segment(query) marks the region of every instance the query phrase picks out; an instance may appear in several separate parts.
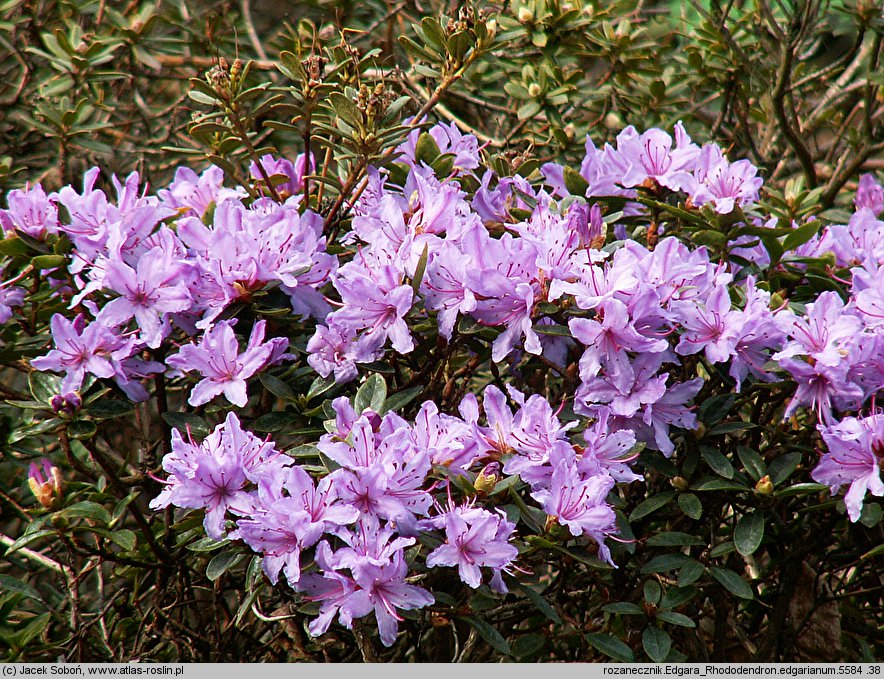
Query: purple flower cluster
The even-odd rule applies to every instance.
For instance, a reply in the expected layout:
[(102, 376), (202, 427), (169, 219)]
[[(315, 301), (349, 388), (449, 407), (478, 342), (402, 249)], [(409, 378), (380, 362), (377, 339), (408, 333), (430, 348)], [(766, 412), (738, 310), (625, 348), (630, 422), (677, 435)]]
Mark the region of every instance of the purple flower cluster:
[(837, 423), (829, 426), (820, 425), (820, 431), (828, 449), (812, 473), (814, 480), (830, 486), (833, 495), (843, 484), (850, 484), (845, 497), (845, 502), (851, 522), (859, 520), (862, 510), (864, 496), (868, 492), (876, 496), (884, 496), (884, 485), (881, 478), (881, 469), (884, 462), (884, 416), (879, 412), (864, 418), (846, 417)]
[[(116, 200), (95, 186), (100, 171), (96, 167), (86, 173), (82, 192), (68, 186), (48, 196), (40, 186), (8, 194), (9, 209), (0, 211), (0, 226), (11, 235), (17, 232), (39, 239), (62, 233), (74, 244), (68, 269), (76, 287), (69, 306), (80, 313), (73, 324), (58, 313), (52, 320), (53, 350), (33, 360), (34, 368), (65, 373), (64, 390), (78, 390), (85, 374), (114, 379), (133, 401), (148, 398), (140, 379), (170, 368), (183, 372), (196, 371), (204, 377), (191, 396), (191, 404), (202, 404), (223, 392), (233, 404), (246, 405), (246, 380), (261, 369), (285, 358), (286, 338), (275, 338), (263, 344), (264, 322), (256, 323), (247, 350), (240, 355), (231, 322), (215, 322), (234, 301), (247, 301), (260, 289), (277, 284), (289, 297), (294, 314), (323, 318), (331, 310), (320, 290), (339, 263), (336, 258), (326, 253), (321, 218), (312, 211), (299, 212), (304, 161), (275, 160), (269, 156), (261, 159), (270, 175), (286, 174), (290, 181), (283, 189), (289, 197), (282, 205), (263, 197), (246, 202), (246, 190), (224, 188), (222, 170), (212, 166), (200, 175), (180, 167), (172, 184), (155, 197), (140, 189), (138, 173), (131, 174), (122, 184), (114, 178)], [(192, 338), (164, 364), (145, 359), (144, 353), (167, 343), (176, 327)], [(0, 322), (6, 322), (25, 295), (9, 282), (0, 287)], [(64, 207), (67, 218), (59, 222), (59, 207)]]
[[(140, 187), (137, 173), (115, 183), (115, 199), (95, 187), (98, 169), (87, 172), (81, 192), (68, 186), (49, 196), (39, 186), (12, 193), (0, 219), (3, 230), (42, 240), (62, 235), (74, 245), (68, 269), (73, 290), (56, 290), (76, 319), (57, 313), (51, 320), (53, 349), (31, 361), (33, 368), (63, 373), (62, 393), (76, 397), (87, 375), (113, 380), (135, 401), (149, 397), (141, 379), (157, 373), (191, 380), (188, 403), (197, 409), (221, 395), (238, 408), (247, 406), (249, 381), (266, 368), (290, 359), (288, 337), (273, 337), (273, 323), (224, 320), (223, 312), (278, 287), (305, 325), (307, 363), (315, 372), (342, 385), (358, 379), (360, 366), (437, 347), (475, 356), (483, 342), (490, 358), (516, 376), (530, 357), (575, 380), (572, 416), (543, 397), (493, 385), (460, 399), (457, 416), (427, 400), (411, 422), (394, 413), (357, 412), (345, 396), (332, 402), (336, 417), (316, 446), (327, 468), (306, 467), (244, 429), (233, 412), (200, 444), (174, 431), (164, 490), (151, 506), (205, 510), (205, 531), (214, 539), (238, 540), (262, 556), (264, 572), (274, 585), (281, 579), (321, 607), (312, 634), (374, 614), (384, 645), (395, 642), (401, 612), (432, 606), (435, 597), (411, 578), (429, 569), (452, 568), (467, 587), (502, 591), (519, 555), (517, 523), (491, 501), (497, 469), (546, 520), (544, 530), (594, 545), (601, 560), (614, 564), (608, 541), (619, 532), (609, 497), (616, 485), (642, 479), (630, 466), (645, 445), (671, 457), (680, 430), (699, 426), (692, 403), (713, 371), (739, 392), (753, 382), (789, 378), (797, 385), (784, 416), (815, 410), (828, 449), (813, 476), (835, 490), (849, 482), (846, 502), (851, 520), (858, 520), (864, 493), (881, 494), (881, 415), (854, 418), (884, 385), (884, 191), (871, 177), (862, 178), (849, 224), (829, 226), (794, 253), (802, 257), (828, 257), (851, 271), (847, 299), (829, 291), (804, 304), (778, 302), (756, 274), (771, 263), (764, 248), (745, 236), (721, 261), (671, 235), (634, 241), (604, 199), (614, 196), (632, 222), (643, 220), (642, 195), (662, 200), (677, 192), (711, 221), (721, 214), (755, 227), (776, 225), (741, 210), (757, 201), (762, 181), (749, 160), (729, 161), (716, 144), (696, 145), (679, 123), (673, 132), (627, 128), (600, 150), (589, 139), (579, 174), (588, 186), (583, 196), (572, 195), (573, 177), (560, 165), (543, 165), (544, 186), (481, 170), (479, 142), (450, 124), (431, 127), (428, 140), (415, 131), (401, 146), (398, 171), (372, 169), (351, 214), (350, 229), (329, 253), (321, 216), (303, 206), (304, 175), (315, 171), (313, 159), (262, 158), (250, 167), (252, 187), (226, 188), (221, 169), (179, 169), (172, 184), (152, 196)], [(0, 286), (0, 323), (6, 322), (26, 297), (13, 278)], [(431, 147), (451, 161), (444, 177), (420, 158)], [(475, 494), (451, 492), (474, 483)]]
[(880, 482), (881, 452), (881, 417), (879, 413), (864, 418), (848, 417), (838, 419), (838, 412), (859, 411), (884, 388), (884, 222), (879, 218), (884, 210), (884, 190), (871, 175), (864, 175), (860, 180), (854, 204), (856, 208), (847, 225), (829, 225), (802, 247), (799, 254), (805, 257), (833, 256), (838, 267), (850, 269), (846, 301), (837, 292), (824, 292), (802, 310), (784, 309), (777, 314), (777, 324), (787, 336), (783, 348), (773, 357), (799, 386), (785, 413), (790, 417), (800, 405), (810, 407), (818, 413), (821, 431), (828, 450), (813, 472), (814, 479), (831, 486), (833, 493), (843, 484), (851, 484), (845, 499), (851, 521), (859, 520), (864, 495), (867, 490), (878, 496), (884, 492)]
[[(634, 198), (637, 194), (636, 186), (654, 190), (661, 187), (674, 191), (686, 192), (694, 206), (710, 204), (718, 214), (730, 214), (734, 209), (757, 201), (763, 181), (757, 174), (757, 168), (745, 159), (730, 163), (719, 146), (710, 143), (700, 147), (693, 143), (680, 122), (675, 127), (675, 140), (665, 131), (655, 128), (640, 133), (632, 126), (625, 128), (617, 137), (615, 146), (607, 144), (601, 149), (597, 148), (588, 136), (586, 142), (586, 153), (580, 169), (580, 176), (587, 182), (586, 197), (619, 196)], [(549, 162), (542, 169), (547, 182), (553, 189), (556, 196), (564, 197), (571, 194), (566, 186), (564, 166)]]
[(432, 402), (424, 403), (412, 424), (391, 411), (382, 416), (370, 410), (358, 414), (345, 396), (333, 401), (336, 417), (316, 447), (331, 461), (333, 470), (317, 480), (293, 458), (244, 430), (233, 413), (200, 444), (174, 430), (171, 451), (162, 462), (168, 475), (163, 492), (150, 505), (155, 509), (175, 507), (205, 510), (205, 531), (214, 539), (240, 540), (263, 557), (263, 570), (274, 585), (283, 573), (289, 585), (322, 605), (318, 616), (310, 625), (311, 634), (323, 634), (335, 618), (348, 628), (354, 620), (374, 613), (384, 645), (395, 641), (400, 611), (421, 608), (435, 602), (430, 592), (405, 580), (415, 570), (417, 553), (408, 552), (419, 541), (430, 548), (425, 553), (425, 568), (455, 567), (462, 582), (475, 590), (490, 572), (489, 586), (500, 592), (508, 591), (502, 575), (511, 572), (519, 551), (512, 542), (517, 526), (500, 510), (489, 510), (476, 505), (476, 498), (454, 502), (451, 481), (442, 481), (433, 467), (447, 469), (448, 474), (474, 478), (477, 466), (501, 459), (504, 475), (520, 475), (530, 486), (530, 494), (553, 521), (567, 527), (574, 537), (594, 539), (601, 557), (614, 565), (604, 539), (617, 532), (615, 515), (606, 498), (617, 481), (640, 479), (628, 467), (635, 438), (626, 430), (612, 431), (601, 421), (584, 434), (585, 446), (571, 444), (566, 434), (575, 424), (562, 425), (547, 400), (509, 389), (517, 411), (510, 409), (502, 392), (491, 385), (484, 392), (485, 425), (480, 423), (479, 401), (469, 394), (461, 405), (461, 418), (440, 414)]

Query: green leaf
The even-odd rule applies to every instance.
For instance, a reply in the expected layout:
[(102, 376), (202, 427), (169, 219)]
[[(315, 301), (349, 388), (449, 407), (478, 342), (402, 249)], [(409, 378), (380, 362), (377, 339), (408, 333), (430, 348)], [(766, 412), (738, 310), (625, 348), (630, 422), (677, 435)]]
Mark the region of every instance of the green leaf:
[(622, 641), (613, 635), (607, 634), (596, 633), (592, 634), (588, 634), (584, 637), (592, 647), (609, 657), (622, 662), (634, 662), (635, 658), (632, 650)]
[(124, 401), (120, 399), (101, 398), (85, 407), (85, 410), (88, 415), (98, 420), (111, 419), (127, 415), (134, 410), (134, 404), (129, 401)]
[(47, 404), (51, 401), (52, 397), (60, 394), (61, 384), (61, 378), (52, 374), (36, 371), (32, 371), (28, 376), (29, 388), (34, 399)]
[(753, 429), (757, 426), (753, 423), (741, 422), (726, 422), (718, 424), (709, 430), (706, 435), (710, 437), (715, 436)]
[(542, 335), (568, 337), (572, 337), (571, 332), (569, 327), (567, 326), (552, 324), (554, 325), (538, 325), (534, 326), (535, 332)]
[(319, 458), (322, 454), (314, 444), (302, 444), (285, 451), (290, 456), (296, 458)]
[(359, 388), (355, 396), (353, 406), (356, 413), (360, 414), (368, 408), (375, 412), (380, 412), (384, 405), (386, 398), (387, 390), (384, 378), (380, 375), (375, 373), (369, 376)]
[(585, 196), (589, 185), (586, 179), (578, 172), (570, 166), (565, 166), (563, 174), (565, 186), (569, 193), (576, 196)]
[(639, 504), (632, 512), (629, 516), (630, 523), (642, 518), (652, 513), (670, 502), (675, 496), (676, 492), (666, 492), (651, 497)]
[(701, 502), (697, 496), (692, 493), (683, 493), (678, 496), (678, 502), (679, 506), (684, 513), (691, 518), (698, 520), (701, 518), (703, 510)]
[(790, 486), (774, 492), (774, 497), (787, 497), (811, 494), (818, 494), (822, 492), (827, 491), (829, 487), (823, 484), (813, 483), (801, 483)]
[(754, 599), (754, 594), (752, 588), (734, 571), (717, 567), (710, 567), (709, 570), (713, 577), (726, 589), (737, 597), (745, 599)]
[(795, 229), (784, 238), (782, 245), (784, 251), (787, 252), (795, 249), (807, 242), (816, 235), (822, 225), (821, 220), (813, 220)]
[(561, 625), (562, 621), (559, 615), (556, 611), (541, 594), (525, 584), (519, 582), (518, 587), (534, 605), (538, 609), (549, 619), (555, 623)]
[(727, 236), (721, 232), (710, 229), (702, 229), (692, 234), (691, 239), (694, 243), (720, 249), (725, 247), (728, 241)]
[(452, 172), (456, 158), (453, 154), (447, 153), (439, 156), (433, 163), (431, 167), (435, 175), (441, 178), (448, 177)]
[(362, 123), (362, 115), (353, 100), (339, 92), (330, 92), (328, 97), (332, 107), (339, 118), (354, 127), (360, 127)]
[(527, 658), (543, 650), (546, 644), (546, 639), (542, 634), (534, 632), (521, 636), (514, 641), (512, 645), (512, 655), (517, 658), (522, 659)]
[(861, 560), (866, 560), (877, 557), (884, 554), (884, 543), (881, 544), (867, 552), (860, 557)]
[(433, 137), (429, 132), (423, 132), (419, 136), (415, 146), (415, 161), (418, 163), (423, 162), (431, 166), (435, 160), (440, 156), (441, 152), (437, 143)]
[(866, 502), (863, 507), (859, 521), (868, 528), (874, 528), (880, 521), (882, 517), (882, 510), (880, 505), (876, 502)]
[(111, 537), (114, 542), (126, 551), (131, 551), (135, 549), (137, 542), (137, 536), (132, 530), (126, 529), (120, 529), (112, 532)]
[(17, 578), (8, 575), (0, 574), (0, 591), (9, 592), (15, 592), (35, 600), (41, 600), (41, 596), (33, 587)]
[(749, 489), (747, 486), (736, 481), (719, 478), (711, 478), (707, 477), (700, 480), (691, 486), (692, 490), (697, 491), (743, 491)]
[(699, 593), (697, 587), (683, 586), (678, 587), (669, 587), (663, 597), (660, 604), (661, 608), (669, 610), (680, 606), (693, 598)]
[(759, 234), (762, 242), (769, 255), (771, 261), (770, 268), (776, 265), (782, 257), (784, 250), (777, 237), (770, 235), (765, 235)]
[(214, 551), (224, 546), (230, 542), (226, 539), (219, 541), (207, 536), (206, 536), (186, 546), (186, 548), (190, 551), (201, 553)]
[(763, 538), (765, 528), (764, 517), (761, 512), (757, 511), (741, 516), (738, 521), (734, 533), (734, 542), (736, 549), (741, 555), (746, 556), (753, 554), (759, 547)]
[(88, 439), (94, 436), (97, 432), (97, 426), (94, 421), (86, 420), (75, 420), (77, 421), (70, 422), (67, 427), (67, 432), (70, 438), (80, 440)]
[(517, 113), (517, 117), (521, 120), (532, 118), (540, 112), (542, 108), (540, 102), (534, 100), (530, 100), (518, 108)]
[(802, 459), (801, 453), (793, 452), (778, 457), (771, 462), (768, 468), (768, 473), (774, 485), (778, 485), (788, 479), (796, 469), (800, 463)]
[(645, 613), (643, 609), (634, 603), (628, 602), (616, 602), (602, 606), (602, 610), (609, 613), (624, 615), (644, 615)]
[(66, 264), (68, 258), (62, 255), (49, 254), (45, 255), (38, 255), (31, 260), (31, 264), (35, 269), (40, 270), (56, 269)]
[(644, 600), (649, 604), (656, 605), (660, 600), (662, 589), (659, 583), (655, 580), (647, 580), (643, 586), (643, 590)]
[(709, 557), (715, 558), (729, 554), (735, 551), (735, 546), (732, 540), (728, 540), (714, 546), (709, 552)]
[(253, 421), (250, 427), (255, 431), (266, 433), (276, 433), (281, 431), (293, 423), (293, 417), (291, 413), (283, 411), (277, 411), (266, 413)]
[(472, 617), (463, 617), (462, 619), (475, 629), (484, 640), (491, 646), (500, 653), (506, 655), (512, 655), (510, 647), (505, 638), (490, 624), (484, 620)]
[(386, 399), (382, 408), (378, 414), (383, 414), (389, 411), (397, 412), (416, 398), (424, 390), (424, 386), (422, 385), (397, 392), (393, 394)]
[(33, 542), (45, 537), (56, 535), (56, 531), (52, 529), (41, 529), (30, 533), (26, 533), (13, 542), (8, 548), (5, 553), (7, 557), (11, 554)]
[(657, 547), (687, 546), (697, 546), (706, 544), (704, 540), (689, 534), (681, 532), (666, 532), (651, 536), (646, 543), (648, 546)]
[(308, 390), (306, 396), (307, 401), (309, 401), (316, 397), (321, 395), (333, 388), (336, 384), (334, 377), (330, 375), (331, 376), (323, 378), (319, 376), (315, 378)]
[(47, 612), (32, 619), (24, 629), (17, 633), (17, 646), (20, 648), (25, 647), (33, 639), (40, 635), (48, 625), (51, 617), (51, 613)]
[(91, 501), (81, 501), (65, 508), (59, 511), (56, 515), (68, 518), (84, 518), (96, 521), (103, 524), (108, 524), (111, 520), (110, 513), (103, 506)]
[(727, 479), (733, 478), (734, 472), (734, 468), (728, 459), (717, 450), (709, 446), (700, 446), (702, 456), (712, 470), (721, 476)]
[(738, 446), (737, 451), (740, 460), (747, 472), (752, 478), (756, 482), (762, 478), (766, 473), (766, 466), (762, 457), (754, 450), (746, 446)]
[(681, 568), (690, 563), (695, 563), (695, 560), (688, 556), (680, 553), (672, 553), (656, 556), (651, 559), (641, 568), (640, 572), (644, 574), (649, 573), (672, 571)]
[(264, 387), (272, 394), (278, 398), (289, 401), (294, 401), (298, 398), (291, 387), (280, 379), (265, 372), (259, 373), (259, 379)]
[(425, 17), (421, 20), (419, 32), (426, 42), (427, 46), (442, 54), (446, 51), (447, 43), (444, 32), (440, 25), (439, 21), (434, 17)]
[(657, 613), (657, 619), (674, 625), (691, 628), (696, 628), (696, 623), (687, 616), (673, 611), (662, 611)]
[(705, 568), (701, 562), (694, 562), (689, 564), (685, 564), (679, 571), (677, 580), (679, 587), (684, 588), (694, 583), (703, 575)]
[(14, 236), (1, 240), (0, 241), (0, 255), (5, 255), (10, 257), (14, 257), (26, 255), (32, 251), (30, 247), (20, 238)]
[(206, 575), (210, 580), (214, 581), (221, 577), (225, 572), (240, 562), (245, 556), (244, 554), (235, 552), (224, 552), (213, 557), (208, 564), (206, 570)]
[(735, 402), (735, 398), (733, 394), (720, 394), (711, 397), (703, 401), (699, 406), (697, 414), (699, 419), (708, 426), (713, 425), (726, 417)]
[(178, 429), (185, 437), (188, 430), (193, 437), (202, 438), (208, 436), (211, 430), (210, 426), (203, 418), (191, 413), (167, 412), (162, 414), (163, 419), (172, 427)]
[(428, 250), (429, 242), (424, 247), (415, 270), (414, 276), (412, 280), (411, 284), (415, 297), (418, 295), (420, 286), (424, 276), (428, 259)]
[(671, 640), (669, 636), (665, 631), (653, 626), (645, 627), (642, 636), (642, 646), (649, 657), (656, 662), (663, 662), (668, 655), (671, 648)]

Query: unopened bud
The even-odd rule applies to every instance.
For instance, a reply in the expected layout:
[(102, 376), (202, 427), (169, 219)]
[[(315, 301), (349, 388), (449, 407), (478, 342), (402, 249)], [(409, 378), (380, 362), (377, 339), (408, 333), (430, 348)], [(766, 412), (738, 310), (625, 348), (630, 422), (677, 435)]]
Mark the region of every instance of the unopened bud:
[(763, 495), (771, 495), (774, 489), (774, 485), (771, 481), (769, 475), (765, 475), (760, 479), (755, 486), (755, 491)]
[(533, 98), (539, 97), (542, 92), (542, 88), (536, 83), (531, 83), (528, 88), (528, 94)]
[(499, 463), (493, 462), (486, 465), (479, 473), (473, 485), (479, 495), (486, 495), (492, 492), (500, 477), (499, 473), (500, 467)]
[(54, 412), (58, 415), (64, 417), (71, 417), (79, 410), (82, 405), (82, 399), (78, 392), (68, 392), (70, 393), (56, 395), (50, 400), (50, 404)]
[(61, 498), (62, 490), (62, 481), (60, 471), (46, 458), (42, 458), (40, 467), (33, 461), (29, 467), (28, 482), (29, 487), (40, 505), (47, 509), (51, 508)]
[(690, 484), (686, 479), (680, 476), (675, 476), (670, 480), (670, 484), (678, 491), (684, 491), (688, 489)]
[(532, 22), (534, 18), (534, 14), (532, 10), (527, 7), (520, 7), (517, 13), (517, 17), (519, 22), (525, 24)]

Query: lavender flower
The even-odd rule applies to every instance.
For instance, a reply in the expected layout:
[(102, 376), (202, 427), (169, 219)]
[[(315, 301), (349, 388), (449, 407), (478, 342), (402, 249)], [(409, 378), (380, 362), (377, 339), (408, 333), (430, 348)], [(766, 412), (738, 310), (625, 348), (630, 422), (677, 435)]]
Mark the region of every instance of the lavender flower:
[(857, 210), (866, 209), (870, 210), (874, 215), (880, 215), (884, 210), (884, 187), (880, 185), (873, 174), (864, 174), (860, 178), (854, 202), (854, 204)]
[(337, 532), (340, 527), (356, 521), (359, 515), (358, 509), (337, 502), (337, 490), (333, 477), (327, 476), (317, 486), (304, 469), (298, 466), (286, 466), (280, 473), (262, 478), (258, 486), (258, 499), (252, 512), (237, 522), (237, 529), (230, 537), (241, 539), (254, 550), (263, 554), (263, 569), (273, 584), (277, 583), (280, 571), (284, 568), (288, 582), (294, 587), (301, 578), (300, 555), (302, 551), (316, 544), (326, 532)]
[(141, 331), (141, 338), (149, 348), (157, 348), (169, 331), (168, 314), (183, 311), (189, 308), (191, 300), (186, 284), (181, 278), (185, 269), (180, 262), (171, 261), (166, 250), (157, 247), (150, 250), (139, 259), (136, 269), (120, 261), (112, 261), (107, 264), (104, 280), (104, 286), (119, 293), (121, 297), (113, 300), (103, 307), (98, 319), (109, 325), (121, 325), (134, 316)]
[(506, 571), (518, 554), (518, 550), (509, 542), (516, 527), (501, 514), (497, 515), (485, 510), (468, 506), (451, 508), (435, 521), (444, 525), (445, 542), (428, 555), (426, 562), (428, 567), (447, 566), (457, 566), (460, 579), (474, 590), (482, 583), (481, 567), (491, 568), (494, 572), (493, 582), (499, 591), (507, 591), (499, 574)]
[(287, 338), (274, 338), (264, 343), (265, 321), (261, 320), (254, 324), (246, 350), (241, 354), (231, 321), (221, 321), (213, 328), (205, 332), (199, 344), (189, 344), (182, 347), (177, 354), (168, 357), (165, 362), (171, 367), (184, 371), (198, 371), (204, 378), (193, 388), (188, 402), (194, 406), (203, 405), (222, 392), (230, 403), (242, 407), (247, 403), (247, 379), (265, 367), (283, 359), (288, 342)]
[(604, 542), (605, 537), (616, 530), (616, 519), (613, 509), (604, 501), (614, 485), (614, 479), (607, 475), (597, 475), (585, 477), (579, 472), (575, 460), (564, 457), (555, 462), (549, 487), (533, 491), (531, 496), (540, 503), (546, 513), (559, 523), (567, 527), (575, 537), (586, 535), (595, 540), (599, 546), (599, 557), (614, 566), (609, 550)]
[(22, 190), (12, 190), (7, 195), (8, 210), (0, 210), (0, 229), (8, 234), (18, 230), (34, 238), (43, 239), (47, 235), (57, 233), (59, 224), (58, 219), (58, 209), (53, 199), (45, 193), (41, 185), (36, 186)]
[(72, 323), (60, 314), (53, 314), (50, 325), (55, 348), (44, 356), (31, 359), (31, 364), (34, 368), (44, 371), (48, 370), (66, 373), (60, 389), (64, 392), (77, 391), (82, 385), (84, 377), (88, 373), (100, 378), (111, 378), (123, 372), (119, 362), (133, 354), (135, 346), (134, 339), (124, 339), (107, 326), (97, 322), (86, 325), (84, 317), (79, 314)]
[(163, 468), (169, 474), (162, 492), (150, 502), (151, 509), (162, 509), (170, 505), (186, 508), (206, 510), (204, 525), (207, 535), (216, 540), (223, 539), (225, 517), (229, 510), (241, 515), (252, 513), (253, 499), (246, 487), (250, 481), (254, 483), (265, 474), (279, 475), (285, 462), (269, 442), (262, 442), (249, 432), (243, 431), (235, 414), (229, 413), (224, 423), (220, 425), (200, 444), (196, 444), (190, 436), (186, 442), (176, 428), (172, 433), (172, 452), (163, 458)]
[(884, 484), (881, 479), (881, 470), (884, 459), (884, 414), (876, 413), (863, 418), (847, 417), (834, 425), (818, 426), (828, 449), (812, 473), (813, 480), (830, 486), (833, 495), (845, 484), (850, 484), (844, 499), (850, 520), (856, 522), (860, 517), (866, 492), (876, 496), (884, 496)]

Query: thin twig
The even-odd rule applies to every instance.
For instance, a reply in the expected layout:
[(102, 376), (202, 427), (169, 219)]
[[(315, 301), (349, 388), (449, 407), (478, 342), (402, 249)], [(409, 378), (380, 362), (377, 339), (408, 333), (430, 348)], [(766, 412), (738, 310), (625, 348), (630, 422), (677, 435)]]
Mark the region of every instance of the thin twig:
[[(24, 547), (22, 547), (14, 552), (25, 558), (61, 574), (67, 578), (72, 577), (72, 573), (68, 567), (40, 553)], [(14, 544), (16, 540), (4, 534), (0, 533), (0, 542), (8, 548)]]

